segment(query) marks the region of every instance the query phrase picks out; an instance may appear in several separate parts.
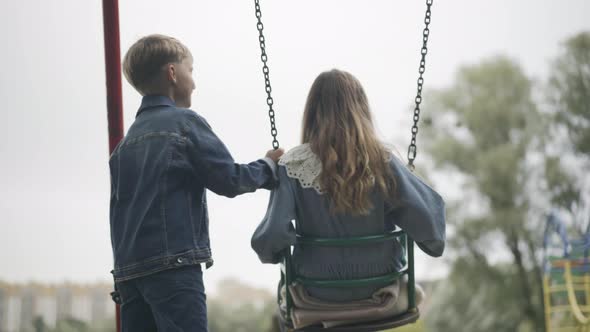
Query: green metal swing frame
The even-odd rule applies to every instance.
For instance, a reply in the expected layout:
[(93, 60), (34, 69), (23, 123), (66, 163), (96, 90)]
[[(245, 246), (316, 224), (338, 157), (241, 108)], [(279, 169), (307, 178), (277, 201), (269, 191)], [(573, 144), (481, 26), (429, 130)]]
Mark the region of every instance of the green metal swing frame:
[[(383, 275), (367, 278), (340, 280), (325, 280), (306, 278), (298, 275), (293, 271), (291, 248), (284, 249), (280, 266), (280, 279), (277, 296), (281, 323), (288, 329), (292, 329), (291, 313), (293, 308), (293, 304), (289, 286), (296, 283), (306, 286), (334, 288), (352, 288), (392, 283), (406, 275), (408, 276), (408, 310), (404, 313), (380, 320), (358, 323), (329, 328), (318, 326), (306, 327), (304, 331), (345, 332), (351, 331), (360, 332), (380, 331), (384, 329), (389, 329), (416, 322), (420, 315), (416, 305), (414, 265), (414, 249), (413, 241), (403, 230), (395, 230), (386, 234), (359, 237), (337, 238), (317, 238), (298, 235), (296, 245), (302, 244), (316, 246), (341, 247), (352, 247), (372, 244), (399, 239), (404, 247), (404, 268), (399, 271)], [(281, 291), (283, 285), (286, 289), (285, 299), (282, 298)], [(286, 310), (281, 310), (284, 301)]]

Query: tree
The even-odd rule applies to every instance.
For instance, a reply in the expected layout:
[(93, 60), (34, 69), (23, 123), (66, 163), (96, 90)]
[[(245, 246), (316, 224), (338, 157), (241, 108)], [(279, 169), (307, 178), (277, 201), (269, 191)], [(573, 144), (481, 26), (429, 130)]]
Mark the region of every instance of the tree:
[(252, 303), (241, 303), (234, 305), (229, 304), (214, 300), (208, 301), (208, 311), (209, 329), (213, 332), (249, 332), (270, 331), (272, 326), (273, 314), (276, 310), (276, 301), (268, 302), (261, 306), (257, 306)]
[(566, 40), (564, 44), (564, 53), (555, 61), (550, 79), (551, 94), (550, 99), (557, 110), (556, 120), (567, 127), (570, 140), (573, 144), (574, 150), (579, 153), (590, 154), (590, 105), (588, 102), (590, 99), (590, 32), (584, 32)]
[[(454, 84), (449, 88), (436, 91), (425, 99), (433, 117), (426, 133), (430, 135), (426, 147), (438, 168), (459, 175), (464, 180), (463, 187), (464, 197), (452, 205), (448, 217), (450, 232), (455, 235), (450, 239), (450, 248), (458, 258), (453, 264), (451, 277), (445, 287), (459, 292), (437, 304), (431, 311), (433, 317), (429, 321), (435, 331), (451, 331), (464, 330), (465, 326), (477, 327), (476, 331), (516, 331), (530, 325), (535, 330), (542, 330), (544, 325), (541, 292), (541, 269), (536, 257), (538, 250), (537, 236), (539, 224), (528, 220), (531, 194), (528, 189), (532, 180), (527, 159), (535, 150), (544, 131), (542, 117), (532, 97), (532, 83), (514, 61), (505, 57), (494, 57), (475, 65), (462, 67), (457, 73)], [(476, 314), (474, 304), (486, 308), (482, 315)], [(492, 264), (492, 259), (504, 261), (503, 265)], [(446, 313), (453, 314), (451, 307), (458, 316), (444, 317)], [(460, 312), (475, 312), (469, 316)]]
[(212, 332), (248, 332), (273, 331), (273, 315), (277, 310), (277, 305), (276, 300), (273, 294), (267, 290), (263, 289), (254, 288), (234, 279), (227, 279), (221, 281), (218, 285), (218, 291), (215, 297), (207, 300), (209, 329)]
[(32, 324), (34, 328), (35, 332), (43, 332), (47, 331), (47, 327), (42, 316), (36, 316), (33, 320)]
[(67, 319), (63, 319), (56, 322), (56, 326), (54, 330), (56, 332), (86, 332), (89, 330), (88, 325), (84, 322), (80, 320), (72, 318), (65, 318)]
[(554, 151), (546, 151), (551, 155), (546, 164), (547, 185), (552, 194), (552, 204), (570, 212), (580, 233), (585, 233), (590, 223), (590, 197), (582, 195), (589, 190), (590, 183), (583, 181), (590, 170), (590, 161), (588, 157), (590, 153), (590, 32), (582, 32), (564, 41), (562, 52), (552, 65), (548, 88), (548, 101), (550, 106), (552, 136), (554, 144), (548, 146)]

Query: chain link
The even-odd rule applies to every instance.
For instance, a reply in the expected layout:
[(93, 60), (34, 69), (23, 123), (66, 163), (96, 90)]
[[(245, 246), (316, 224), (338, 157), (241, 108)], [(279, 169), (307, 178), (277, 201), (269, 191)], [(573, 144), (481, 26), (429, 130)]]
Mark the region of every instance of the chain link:
[(261, 52), (261, 60), (263, 64), (262, 71), (264, 76), (265, 84), (265, 90), (267, 94), (266, 102), (269, 107), (268, 115), (270, 120), (271, 130), (271, 134), (273, 138), (272, 145), (275, 150), (279, 148), (279, 143), (277, 139), (277, 132), (275, 120), (275, 112), (273, 108), (274, 101), (271, 95), (272, 89), (270, 81), (270, 76), (269, 68), (267, 64), (268, 57), (266, 51), (265, 46), (265, 38), (263, 32), (264, 25), (261, 20), (262, 15), (259, 0), (254, 0), (255, 4), (255, 12), (257, 19), (257, 29), (259, 33), (259, 40)]
[[(415, 104), (413, 120), (413, 125), (411, 129), (412, 136), (410, 144), (408, 148), (408, 165), (413, 171), (414, 167), (414, 163), (417, 153), (417, 148), (416, 143), (418, 131), (418, 124), (420, 116), (420, 107), (422, 100), (422, 93), (424, 80), (423, 75), (426, 69), (426, 56), (428, 51), (427, 46), (430, 31), (429, 27), (431, 20), (431, 7), (434, 0), (426, 0), (427, 7), (424, 21), (425, 27), (423, 30), (423, 44), (421, 50), (421, 59), (419, 65), (419, 77), (417, 81), (417, 93), (415, 99)], [(272, 145), (275, 150), (279, 147), (279, 143), (277, 139), (278, 132), (276, 128), (275, 116), (275, 112), (273, 108), (274, 102), (271, 94), (272, 90), (270, 79), (270, 71), (267, 64), (268, 56), (265, 47), (265, 38), (263, 32), (264, 25), (261, 20), (262, 15), (259, 0), (254, 0), (255, 4), (255, 12), (257, 19), (257, 29), (259, 33), (259, 40), (261, 52), (261, 60), (263, 64), (263, 72), (265, 83), (265, 90), (267, 94), (267, 98), (266, 102), (269, 107), (268, 113), (271, 126), (271, 134), (273, 138)]]
[(410, 144), (408, 148), (408, 167), (413, 171), (415, 167), (414, 163), (417, 153), (416, 141), (418, 132), (418, 124), (420, 116), (420, 105), (422, 101), (422, 93), (424, 80), (423, 75), (426, 69), (426, 56), (428, 51), (427, 46), (430, 31), (429, 27), (431, 20), (431, 7), (433, 3), (433, 0), (426, 0), (427, 7), (424, 21), (425, 27), (423, 31), (423, 44), (421, 50), (421, 59), (419, 65), (419, 76), (417, 82), (417, 93), (415, 99), (415, 105), (413, 119), (413, 125), (411, 129), (412, 136)]

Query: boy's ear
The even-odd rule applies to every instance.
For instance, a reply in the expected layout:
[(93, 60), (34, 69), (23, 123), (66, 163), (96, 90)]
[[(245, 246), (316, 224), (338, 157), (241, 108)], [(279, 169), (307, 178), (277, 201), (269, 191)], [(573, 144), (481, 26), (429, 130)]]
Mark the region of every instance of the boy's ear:
[(170, 63), (171, 64), (167, 64), (166, 72), (167, 80), (173, 84), (175, 84), (177, 79), (176, 76), (176, 70), (174, 64)]

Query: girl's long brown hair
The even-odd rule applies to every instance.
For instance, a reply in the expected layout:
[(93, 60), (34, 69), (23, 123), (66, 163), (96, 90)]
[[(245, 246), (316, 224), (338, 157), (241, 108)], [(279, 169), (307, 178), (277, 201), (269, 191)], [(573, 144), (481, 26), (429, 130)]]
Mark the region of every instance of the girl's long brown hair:
[(392, 200), (396, 183), (388, 164), (390, 153), (376, 137), (366, 94), (359, 81), (349, 73), (335, 69), (319, 75), (314, 82), (308, 95), (303, 118), (302, 143), (309, 143), (312, 150), (321, 160), (322, 168), (319, 180), (322, 191), (326, 193), (330, 199), (332, 212), (339, 213), (367, 214), (372, 207), (370, 195), (375, 188)]

